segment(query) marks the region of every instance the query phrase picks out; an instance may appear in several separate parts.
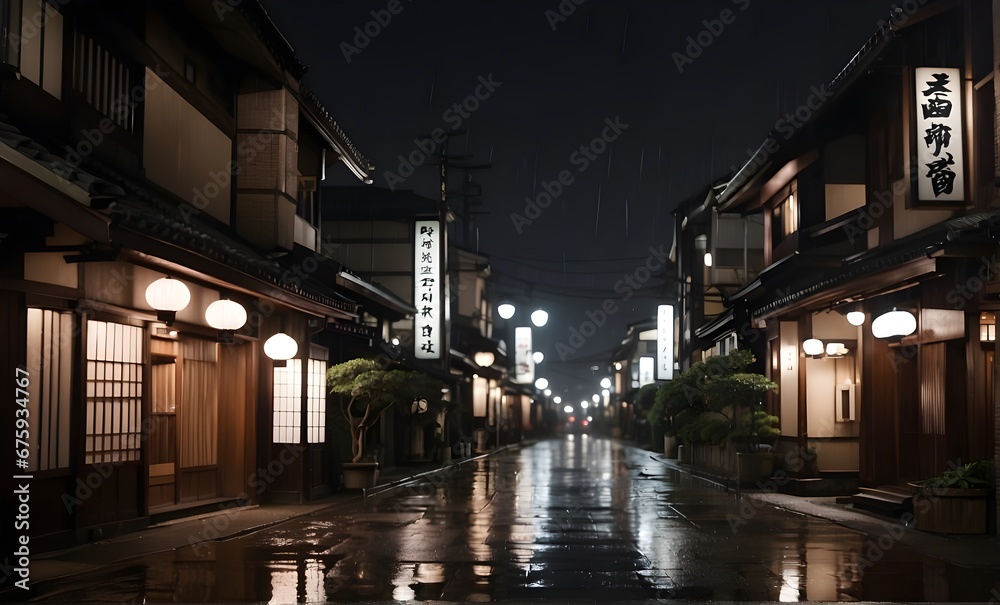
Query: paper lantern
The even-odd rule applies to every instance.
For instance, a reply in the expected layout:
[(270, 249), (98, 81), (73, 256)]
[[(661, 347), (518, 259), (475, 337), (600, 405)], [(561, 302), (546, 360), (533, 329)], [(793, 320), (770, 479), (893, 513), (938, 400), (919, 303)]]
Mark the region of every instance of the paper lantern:
[(267, 356), (273, 360), (278, 361), (282, 361), (290, 359), (296, 355), (298, 347), (296, 341), (288, 335), (283, 333), (276, 333), (267, 340), (264, 345), (264, 351)]
[(245, 324), (248, 317), (245, 308), (237, 302), (227, 299), (221, 299), (210, 304), (205, 311), (205, 317), (208, 324), (215, 329), (225, 331), (233, 331), (242, 328)]
[(895, 309), (878, 317), (872, 323), (872, 333), (874, 337), (883, 339), (901, 337), (907, 336), (915, 332), (917, 326), (915, 317), (910, 313), (906, 311), (900, 311)]

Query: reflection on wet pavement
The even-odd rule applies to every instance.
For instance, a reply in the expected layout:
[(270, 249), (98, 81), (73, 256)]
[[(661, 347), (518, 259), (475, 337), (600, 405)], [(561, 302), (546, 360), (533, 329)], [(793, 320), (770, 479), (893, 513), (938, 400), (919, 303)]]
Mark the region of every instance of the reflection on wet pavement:
[(268, 601), (273, 603), (376, 600), (434, 600), (474, 602), (533, 599), (604, 601), (668, 598), (700, 600), (839, 601), (866, 600), (987, 601), (1000, 581), (987, 571), (955, 567), (895, 545), (868, 566), (866, 559), (867, 537), (829, 522), (764, 507), (742, 517), (734, 495), (707, 488), (651, 459), (648, 452), (585, 435), (572, 435), (446, 469), (443, 473), (359, 503), (354, 508), (299, 518), (251, 535), (150, 556), (96, 574), (53, 582), (41, 588), (40, 599), (172, 602)]

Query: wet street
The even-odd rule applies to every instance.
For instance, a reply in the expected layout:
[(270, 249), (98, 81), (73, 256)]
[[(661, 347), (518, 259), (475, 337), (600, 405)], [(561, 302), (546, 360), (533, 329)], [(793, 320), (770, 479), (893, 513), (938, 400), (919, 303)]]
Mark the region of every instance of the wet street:
[(827, 521), (769, 508), (741, 509), (734, 496), (667, 468), (644, 451), (586, 435), (573, 435), (455, 466), (427, 480), (245, 536), (176, 550), (122, 563), (98, 573), (58, 580), (39, 586), (36, 600), (141, 602), (335, 602), (423, 600), (477, 602), (536, 599), (567, 601), (639, 601), (651, 599), (805, 601), (988, 601), (998, 581), (990, 571), (955, 567), (895, 545), (875, 562), (866, 561), (866, 536)]

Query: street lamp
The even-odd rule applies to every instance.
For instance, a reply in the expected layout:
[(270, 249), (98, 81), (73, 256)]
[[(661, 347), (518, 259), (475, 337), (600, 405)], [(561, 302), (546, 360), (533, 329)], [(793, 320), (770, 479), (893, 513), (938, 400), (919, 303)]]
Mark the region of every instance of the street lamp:
[(497, 311), (500, 317), (506, 320), (512, 318), (516, 310), (513, 304), (505, 303), (498, 306)]
[(535, 385), (539, 390), (543, 390), (547, 388), (550, 382), (544, 377), (540, 377), (535, 381)]
[(611, 379), (606, 377), (601, 380), (600, 385), (603, 389), (610, 389), (611, 385)]
[(557, 405), (562, 402), (562, 400), (561, 396), (556, 395), (558, 396), (553, 397), (553, 403), (557, 404)]
[(539, 351), (535, 351), (532, 355), (533, 359), (536, 364), (541, 363), (544, 359), (544, 355), (543, 353)]
[(547, 322), (548, 318), (548, 313), (541, 309), (537, 309), (531, 313), (530, 317), (532, 322), (536, 327), (540, 327), (544, 326)]

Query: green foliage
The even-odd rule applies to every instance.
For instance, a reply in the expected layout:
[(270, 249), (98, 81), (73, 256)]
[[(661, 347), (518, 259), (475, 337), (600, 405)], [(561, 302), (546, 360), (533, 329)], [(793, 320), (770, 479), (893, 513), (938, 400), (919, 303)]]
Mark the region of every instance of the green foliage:
[(778, 385), (760, 374), (745, 371), (756, 359), (748, 350), (738, 350), (726, 355), (716, 356), (695, 364), (658, 389), (656, 396), (656, 403), (650, 411), (650, 422), (661, 422), (665, 434), (675, 434), (688, 443), (700, 442), (722, 444), (741, 438), (749, 451), (756, 451), (761, 443), (773, 442), (777, 435), (774, 425), (778, 419), (759, 410), (768, 391), (777, 391)]
[(340, 396), (342, 414), (351, 431), (352, 462), (361, 462), (364, 451), (364, 436), (382, 412), (397, 402), (405, 405), (409, 410), (409, 404), (415, 399), (423, 398), (430, 402), (440, 403), (440, 383), (417, 372), (386, 368), (374, 359), (357, 358), (329, 367), (326, 376), (329, 393)]
[(933, 488), (953, 488), (960, 489), (987, 488), (991, 486), (994, 477), (993, 468), (993, 460), (987, 459), (956, 467), (944, 472), (942, 475), (920, 482), (921, 486)]

